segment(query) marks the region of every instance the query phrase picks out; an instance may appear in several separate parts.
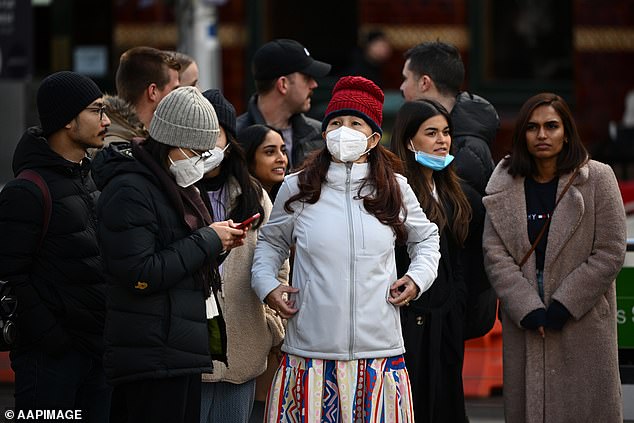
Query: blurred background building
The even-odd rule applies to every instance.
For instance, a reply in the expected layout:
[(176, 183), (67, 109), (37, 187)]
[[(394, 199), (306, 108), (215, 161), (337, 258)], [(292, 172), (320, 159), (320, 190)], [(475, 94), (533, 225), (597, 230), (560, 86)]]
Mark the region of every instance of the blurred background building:
[(186, 52), (196, 59), (201, 69), (201, 90), (218, 86), (241, 114), (253, 89), (249, 62), (255, 50), (266, 41), (280, 37), (293, 38), (305, 45), (314, 57), (333, 64), (332, 76), (322, 80), (314, 97), (312, 115), (320, 120), (334, 81), (348, 68), (368, 34), (380, 30), (391, 44), (391, 54), (380, 64), (380, 78), (386, 94), (385, 114), (388, 137), (392, 117), (402, 102), (399, 90), (404, 51), (419, 42), (437, 39), (455, 44), (462, 52), (468, 73), (463, 88), (488, 98), (498, 110), (502, 124), (492, 153), (497, 161), (508, 151), (514, 118), (520, 105), (532, 94), (542, 91), (552, 91), (564, 96), (573, 108), (584, 141), (594, 153), (608, 160), (617, 160), (610, 151), (609, 121), (620, 122), (624, 113), (626, 95), (634, 86), (634, 3), (628, 0), (605, 0), (599, 3), (587, 0), (360, 0), (353, 1), (233, 0), (0, 0), (0, 122), (3, 129), (0, 138), (0, 184), (11, 177), (10, 162), (14, 146), (25, 127), (38, 123), (33, 96), (42, 77), (53, 71), (71, 69), (89, 75), (108, 93), (114, 93), (114, 75), (120, 54), (130, 47), (141, 45)]

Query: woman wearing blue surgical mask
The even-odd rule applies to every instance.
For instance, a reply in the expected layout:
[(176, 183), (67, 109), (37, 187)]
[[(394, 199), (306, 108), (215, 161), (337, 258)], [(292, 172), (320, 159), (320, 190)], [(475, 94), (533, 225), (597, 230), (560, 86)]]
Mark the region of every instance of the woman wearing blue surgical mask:
[[(256, 378), (267, 369), (267, 358), (271, 350), (280, 347), (284, 333), (282, 319), (261, 303), (250, 285), (250, 270), (259, 228), (269, 217), (273, 205), (259, 182), (250, 175), (242, 148), (236, 141), (236, 118), (234, 106), (216, 88), (204, 91), (203, 96), (211, 103), (218, 117), (220, 132), (214, 148), (204, 154), (204, 178), (196, 184), (213, 221), (233, 220), (236, 224), (259, 212), (261, 217), (248, 227), (244, 245), (239, 249), (231, 252), (219, 267), (220, 283), (217, 297), (227, 329), (227, 362), (214, 361), (214, 373), (204, 373), (202, 377), (201, 402), (201, 423), (221, 422), (226, 423), (247, 423), (253, 407), (256, 390)], [(287, 283), (288, 263), (278, 275), (281, 283)]]
[[(377, 85), (363, 77), (346, 76), (336, 83), (322, 123), (325, 148), (309, 157), (301, 171), (286, 176), (277, 196), (269, 222), (261, 228), (252, 269), (252, 286), (260, 298), (287, 320), (287, 332), (282, 348), (284, 354), (270, 388), (264, 422), (299, 421), (315, 423), (329, 420), (351, 422), (414, 422), (409, 379), (403, 356), (405, 350), (400, 328), (399, 309), (425, 292), (435, 278), (439, 256), (438, 227), (427, 219), (405, 178), (397, 174), (400, 169), (400, 161), (380, 144), (384, 94)], [(276, 279), (277, 268), (287, 257), (291, 244), (295, 246), (292, 287), (279, 284)], [(394, 252), (395, 244), (406, 245), (412, 259), (406, 275), (397, 279)]]
[[(478, 194), (466, 184), (461, 184), (451, 164), (453, 157), (451, 153), (451, 118), (442, 105), (429, 99), (405, 103), (397, 113), (390, 149), (405, 163), (405, 175), (427, 216), (438, 225), (441, 236), (440, 248), (441, 256), (437, 278), (430, 289), (408, 307), (401, 309), (402, 326), (406, 349), (405, 360), (410, 373), (416, 418), (416, 422), (462, 422), (466, 421), (462, 380), (464, 315), (467, 290), (461, 267), (465, 249), (475, 250), (482, 263), (481, 241), (484, 213)], [(407, 268), (409, 261), (406, 249), (396, 248), (397, 265), (400, 275)]]

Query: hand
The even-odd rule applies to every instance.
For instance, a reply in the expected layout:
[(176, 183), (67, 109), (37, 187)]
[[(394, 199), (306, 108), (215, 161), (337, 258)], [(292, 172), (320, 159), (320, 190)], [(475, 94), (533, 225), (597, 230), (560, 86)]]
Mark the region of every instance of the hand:
[(545, 308), (540, 308), (534, 310), (529, 313), (521, 320), (520, 325), (524, 328), (530, 330), (535, 330), (539, 333), (542, 338), (545, 338), (545, 332), (544, 328), (546, 321), (546, 312)]
[(295, 301), (290, 298), (290, 294), (299, 292), (299, 289), (289, 286), (280, 284), (280, 285), (268, 294), (265, 299), (265, 303), (272, 309), (278, 313), (281, 317), (287, 319), (296, 314), (298, 310), (295, 306)]
[(231, 219), (227, 221), (214, 222), (210, 226), (216, 233), (221, 241), (224, 250), (227, 251), (233, 248), (243, 245), (247, 232), (246, 230), (240, 229), (235, 229), (233, 221)]
[(390, 298), (387, 300), (391, 303), (397, 306), (402, 306), (409, 305), (409, 302), (417, 297), (419, 290), (419, 288), (409, 276), (406, 275), (401, 278), (397, 280), (391, 285), (390, 290)]
[(567, 308), (563, 304), (556, 300), (553, 300), (546, 312), (546, 327), (555, 330), (560, 331), (568, 320), (570, 319), (571, 315)]

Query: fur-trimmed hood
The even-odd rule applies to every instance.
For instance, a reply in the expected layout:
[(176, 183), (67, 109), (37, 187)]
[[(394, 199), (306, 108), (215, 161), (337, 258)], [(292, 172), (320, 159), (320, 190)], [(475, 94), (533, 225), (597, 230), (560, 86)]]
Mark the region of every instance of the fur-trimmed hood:
[(143, 123), (140, 120), (134, 106), (117, 96), (105, 95), (103, 99), (106, 107), (106, 113), (111, 122), (105, 140), (106, 144), (119, 141), (130, 141), (134, 138), (147, 138), (149, 134)]

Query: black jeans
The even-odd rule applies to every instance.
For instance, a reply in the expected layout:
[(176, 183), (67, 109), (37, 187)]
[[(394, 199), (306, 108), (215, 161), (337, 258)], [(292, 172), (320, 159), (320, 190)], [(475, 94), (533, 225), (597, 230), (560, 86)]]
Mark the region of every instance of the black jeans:
[(103, 367), (101, 362), (81, 352), (70, 350), (58, 356), (52, 356), (38, 350), (27, 350), (29, 351), (11, 352), (11, 365), (15, 375), (15, 407), (16, 413), (21, 410), (25, 412), (40, 410), (81, 410), (82, 421), (93, 423), (107, 423), (109, 418), (110, 400), (112, 388), (106, 383)]
[(201, 393), (201, 373), (161, 379), (151, 379), (121, 384), (116, 387), (118, 395), (125, 397), (125, 408), (127, 415), (127, 422), (132, 423), (200, 423)]

